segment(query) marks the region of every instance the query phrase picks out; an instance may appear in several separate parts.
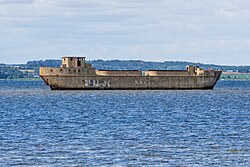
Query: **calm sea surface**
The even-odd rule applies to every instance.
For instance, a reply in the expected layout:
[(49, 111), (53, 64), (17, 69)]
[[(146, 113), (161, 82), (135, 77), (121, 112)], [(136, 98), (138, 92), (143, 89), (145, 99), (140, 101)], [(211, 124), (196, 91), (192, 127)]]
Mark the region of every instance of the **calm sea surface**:
[(220, 81), (214, 90), (178, 91), (167, 90), (145, 91), (52, 91), (41, 81), (0, 81), (0, 166), (121, 166), (250, 166), (250, 81)]

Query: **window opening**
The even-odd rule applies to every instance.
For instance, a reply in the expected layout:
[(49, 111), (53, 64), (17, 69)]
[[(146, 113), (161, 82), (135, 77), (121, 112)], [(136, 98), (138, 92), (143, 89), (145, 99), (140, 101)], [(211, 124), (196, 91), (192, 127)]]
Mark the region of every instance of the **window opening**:
[(81, 66), (81, 59), (77, 59), (77, 65), (78, 67)]

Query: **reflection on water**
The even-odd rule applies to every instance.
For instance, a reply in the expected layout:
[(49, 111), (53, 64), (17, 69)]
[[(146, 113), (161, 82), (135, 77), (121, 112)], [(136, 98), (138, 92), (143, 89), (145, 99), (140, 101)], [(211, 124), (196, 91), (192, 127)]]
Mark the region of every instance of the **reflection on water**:
[(66, 165), (95, 166), (99, 165), (110, 166), (150, 166), (154, 165), (165, 166), (248, 166), (250, 161), (250, 82), (238, 82), (220, 81), (214, 90), (178, 91), (165, 90), (149, 91), (52, 91), (42, 81), (0, 81), (0, 112), (1, 116), (0, 127), (0, 166), (18, 165), (23, 166), (35, 165), (39, 166), (48, 165), (56, 166)]

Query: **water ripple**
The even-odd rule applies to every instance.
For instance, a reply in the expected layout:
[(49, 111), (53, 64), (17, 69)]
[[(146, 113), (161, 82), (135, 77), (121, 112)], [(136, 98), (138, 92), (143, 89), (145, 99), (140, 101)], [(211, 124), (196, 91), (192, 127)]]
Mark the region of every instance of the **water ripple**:
[(48, 87), (39, 81), (0, 81), (0, 112), (1, 116), (0, 127), (0, 166), (7, 166), (112, 166), (248, 166), (250, 162), (250, 112), (250, 82), (236, 82), (220, 81), (215, 90), (177, 91), (151, 91), (50, 91)]

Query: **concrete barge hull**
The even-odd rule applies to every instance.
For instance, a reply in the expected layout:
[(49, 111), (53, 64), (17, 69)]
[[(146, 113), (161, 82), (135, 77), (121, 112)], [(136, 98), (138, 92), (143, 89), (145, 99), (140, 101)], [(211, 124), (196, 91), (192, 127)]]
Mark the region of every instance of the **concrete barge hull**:
[(163, 90), (168, 89), (178, 89), (182, 90), (193, 89), (213, 89), (215, 85), (219, 78), (219, 76), (149, 76), (151, 77), (143, 76), (111, 76), (113, 77), (105, 76), (41, 76), (44, 81), (49, 85), (52, 90), (111, 90), (142, 90), (150, 89), (148, 90), (159, 89)]

